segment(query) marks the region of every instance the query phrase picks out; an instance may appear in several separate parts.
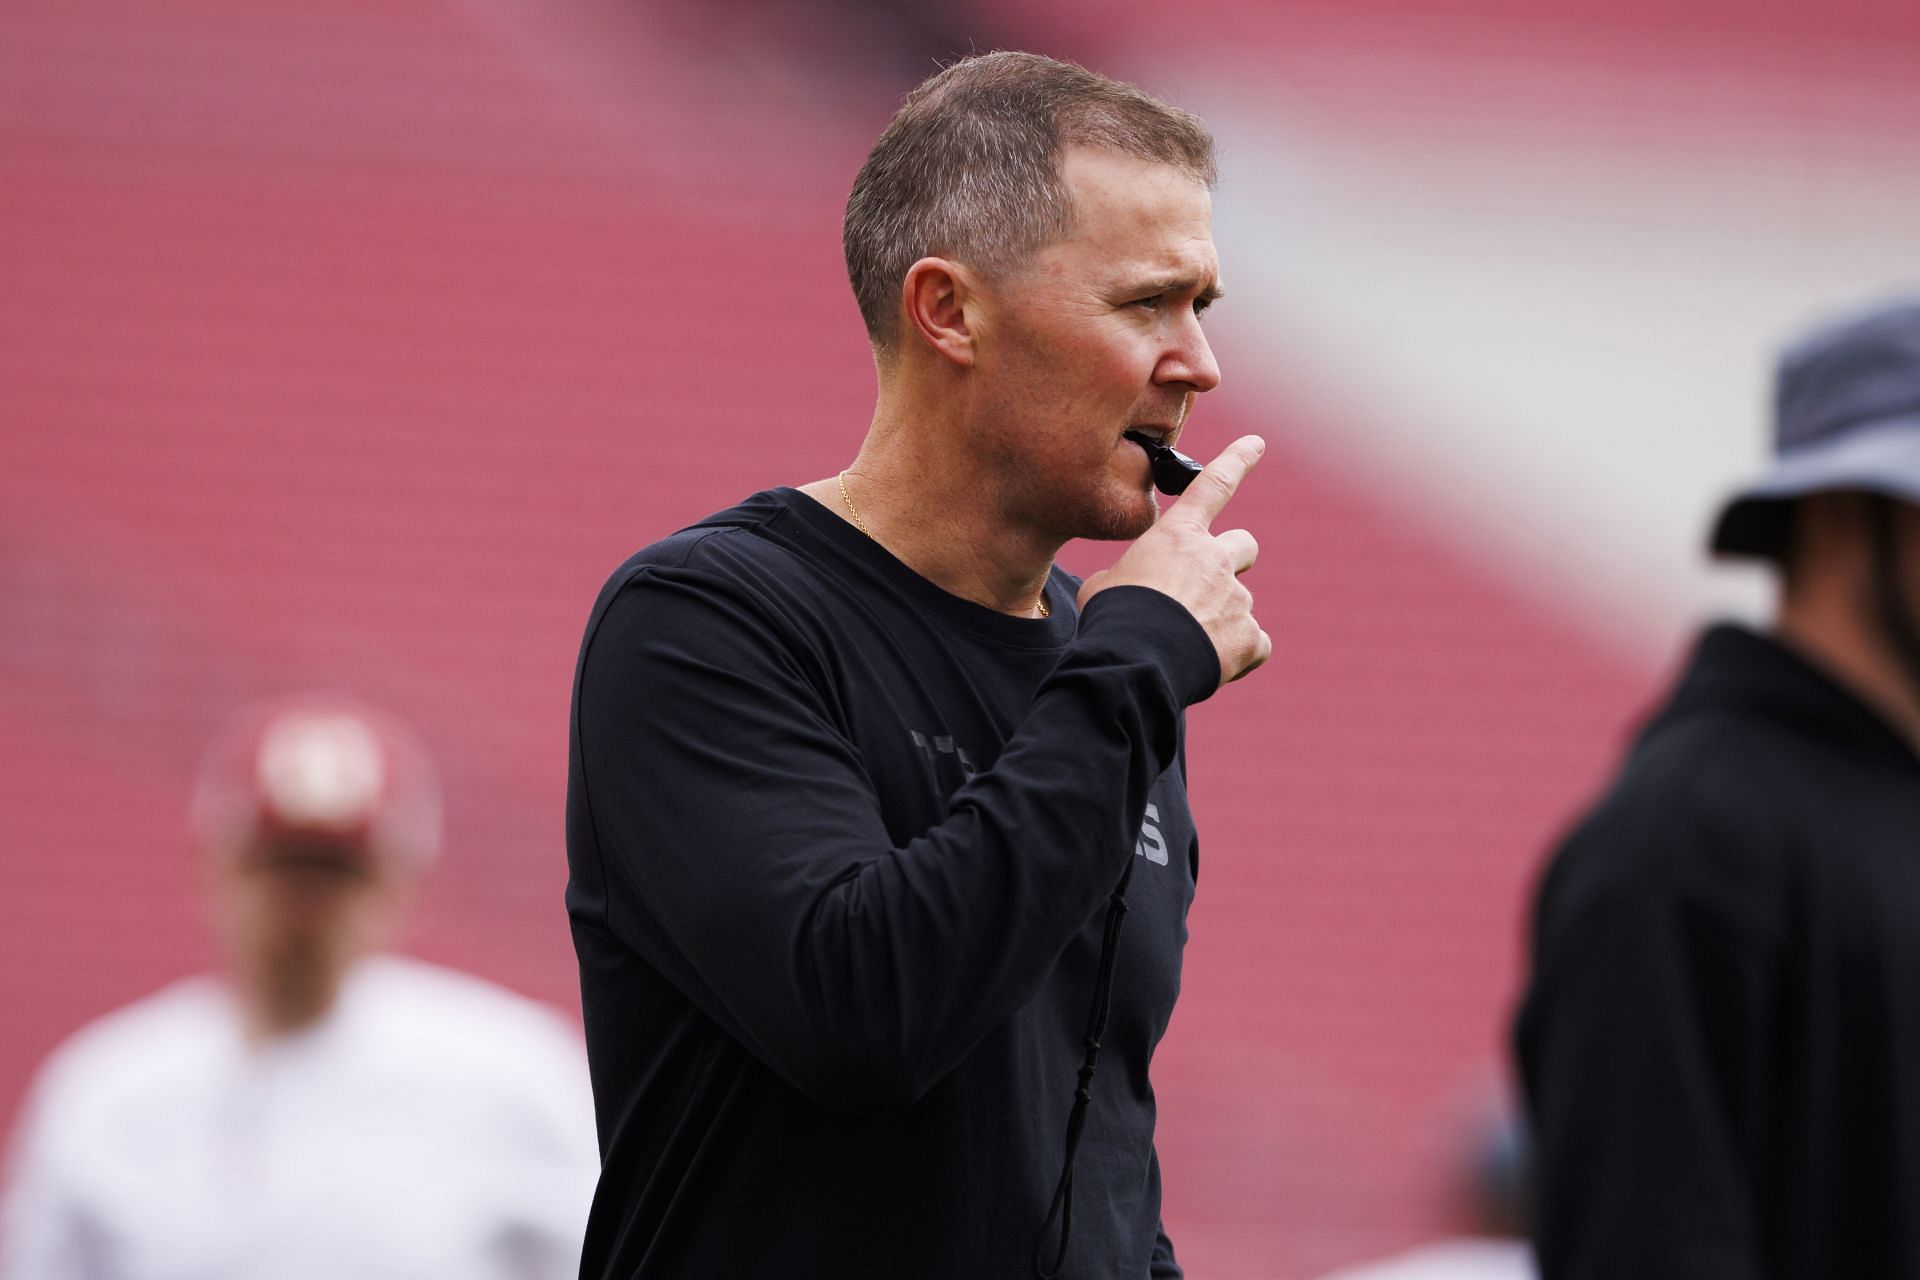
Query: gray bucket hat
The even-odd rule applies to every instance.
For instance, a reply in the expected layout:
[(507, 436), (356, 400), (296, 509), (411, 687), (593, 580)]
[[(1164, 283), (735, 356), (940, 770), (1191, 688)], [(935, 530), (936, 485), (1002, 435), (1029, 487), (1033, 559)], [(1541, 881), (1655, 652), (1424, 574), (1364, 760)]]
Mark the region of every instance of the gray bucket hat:
[(1785, 349), (1778, 363), (1775, 386), (1775, 464), (1769, 473), (1730, 500), (1720, 514), (1711, 535), (1710, 548), (1719, 555), (1777, 558), (1786, 550), (1792, 501), (1808, 494), (1836, 490), (1866, 491), (1920, 504), (1920, 298), (1906, 298), (1817, 329)]

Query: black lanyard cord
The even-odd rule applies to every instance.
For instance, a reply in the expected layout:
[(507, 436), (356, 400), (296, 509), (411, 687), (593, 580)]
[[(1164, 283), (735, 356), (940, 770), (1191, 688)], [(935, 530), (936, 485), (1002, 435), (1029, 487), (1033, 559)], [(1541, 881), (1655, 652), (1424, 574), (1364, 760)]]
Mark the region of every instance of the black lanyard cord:
[[(1090, 1087), (1110, 1011), (1113, 975), (1121, 926), (1128, 908), (1125, 896), (1135, 861), (1132, 857), (1110, 898), (1084, 1044), (1085, 1051), (1067, 1127), (1063, 1168), (1035, 1250), (1034, 1271), (1039, 1280), (1056, 1280), (1065, 1261), (1072, 1224), (1073, 1167), (1091, 1097)], [(1050, 1266), (1044, 1262), (1046, 1241), (1057, 1218), (1060, 1222), (1060, 1241)]]

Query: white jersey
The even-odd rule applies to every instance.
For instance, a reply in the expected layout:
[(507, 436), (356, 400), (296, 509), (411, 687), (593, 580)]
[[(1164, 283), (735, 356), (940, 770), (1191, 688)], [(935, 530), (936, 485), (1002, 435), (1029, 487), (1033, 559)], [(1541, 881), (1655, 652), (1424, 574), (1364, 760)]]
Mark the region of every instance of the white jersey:
[(332, 1013), (310, 1030), (249, 1046), (229, 990), (209, 977), (186, 980), (86, 1027), (55, 1052), (43, 1069), (22, 1117), (0, 1223), (0, 1276), (7, 1280), (402, 1280), (531, 1280), (574, 1275), (599, 1161), (580, 1031), (558, 1013), (478, 979), (411, 960), (380, 957), (353, 970)]
[(1385, 1260), (1345, 1268), (1324, 1276), (1321, 1280), (1535, 1280), (1538, 1275), (1528, 1243), (1509, 1239), (1469, 1238), (1435, 1242)]

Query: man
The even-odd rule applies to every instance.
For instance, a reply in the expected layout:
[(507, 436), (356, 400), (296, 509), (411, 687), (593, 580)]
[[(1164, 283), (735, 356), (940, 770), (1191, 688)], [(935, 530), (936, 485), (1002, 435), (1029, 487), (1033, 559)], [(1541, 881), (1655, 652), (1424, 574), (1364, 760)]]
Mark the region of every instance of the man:
[[(1015, 1276), (1178, 1276), (1160, 1216), (1149, 1063), (1175, 1000), (1197, 854), (1186, 797), (1181, 710), (1262, 662), (1270, 649), (1236, 575), (1254, 563), (1252, 537), (1208, 528), (1263, 447), (1240, 439), (1158, 520), (1146, 453), (1123, 432), (1177, 440), (1194, 398), (1219, 381), (1199, 316), (1220, 291), (1210, 228), (1211, 140), (1196, 120), (1127, 86), (1033, 54), (997, 53), (957, 62), (912, 93), (869, 155), (847, 205), (845, 252), (878, 367), (879, 401), (859, 456), (839, 476), (758, 495), (640, 552), (612, 577), (590, 616), (575, 690), (568, 823), (570, 891), (604, 1161), (582, 1265), (586, 1276)], [(1051, 565), (1059, 546), (1078, 536), (1134, 540), (1112, 567), (1079, 585)], [(1107, 936), (1124, 886), (1123, 944)]]
[(1716, 552), (1773, 561), (1784, 584), (1776, 621), (1765, 634), (1724, 626), (1707, 631), (1673, 693), (1640, 735), (1614, 787), (1560, 848), (1540, 887), (1531, 984), (1517, 1023), (1517, 1045), (1537, 1132), (1537, 1245), (1546, 1278), (1920, 1277), (1920, 675), (1920, 302), (1906, 301), (1821, 329), (1785, 353), (1777, 379), (1777, 461), (1770, 474), (1723, 510), (1711, 539)]
[(546, 1009), (477, 979), (377, 953), (438, 846), (441, 804), (426, 753), (398, 720), (348, 699), (305, 695), (248, 709), (220, 736), (202, 766), (193, 809), (232, 975), (183, 981), (85, 1028), (50, 1059), (27, 1106), (0, 1233), (0, 1274), (11, 1280), (303, 1279), (548, 1280), (574, 1275), (596, 1163), (589, 1090), (576, 1032)]

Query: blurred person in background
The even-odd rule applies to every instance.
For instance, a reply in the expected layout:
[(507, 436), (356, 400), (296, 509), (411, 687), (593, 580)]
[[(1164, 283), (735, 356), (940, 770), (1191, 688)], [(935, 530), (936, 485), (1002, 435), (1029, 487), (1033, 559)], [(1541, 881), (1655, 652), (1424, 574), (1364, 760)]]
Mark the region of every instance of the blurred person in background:
[(188, 979), (89, 1025), (58, 1049), (41, 1071), (22, 1116), (0, 1220), (0, 1274), (5, 1280), (342, 1279), (554, 1280), (574, 1274), (597, 1162), (580, 1034), (555, 1012), (476, 978), (383, 953), (440, 843), (440, 793), (428, 756), (408, 728), (391, 716), (343, 697), (304, 696), (252, 706), (225, 727), (202, 763), (191, 812), (230, 972)]
[(1537, 1142), (1536, 1242), (1546, 1280), (1920, 1277), (1920, 647), (1920, 298), (1879, 307), (1815, 331), (1785, 351), (1777, 370), (1774, 467), (1721, 512), (1710, 541), (1716, 553), (1770, 560), (1782, 580), (1777, 617), (1766, 632), (1718, 625), (1703, 635), (1676, 687), (1640, 733), (1612, 788), (1560, 846), (1539, 888), (1530, 980), (1515, 1035)]
[[(571, 913), (604, 1156), (582, 1273), (596, 1277), (960, 1277), (1178, 1277), (1161, 1209), (1149, 1062), (1173, 1010), (1198, 859), (1184, 766), (1184, 710), (1261, 663), (1269, 649), (1239, 578), (1257, 552), (1249, 533), (1208, 528), (1264, 446), (1239, 439), (1163, 514), (1138, 431), (1170, 444), (1219, 374), (1199, 320), (1220, 289), (1211, 229), (1212, 140), (1198, 121), (1128, 86), (1031, 53), (997, 53), (959, 61), (912, 92), (868, 156), (848, 201), (844, 250), (878, 369), (879, 402), (860, 453), (840, 476), (761, 493), (635, 555), (606, 584), (589, 618), (575, 689), (568, 819)], [(1052, 563), (1074, 536), (1131, 541), (1112, 568), (1078, 583)], [(779, 341), (777, 306), (749, 341)]]
[(1495, 1106), (1478, 1105), (1464, 1142), (1457, 1144), (1457, 1161), (1448, 1183), (1454, 1218), (1466, 1227), (1462, 1235), (1425, 1244), (1390, 1258), (1339, 1269), (1321, 1280), (1535, 1280), (1538, 1274), (1527, 1239), (1531, 1190), (1531, 1152), (1524, 1125), (1503, 1092)]

